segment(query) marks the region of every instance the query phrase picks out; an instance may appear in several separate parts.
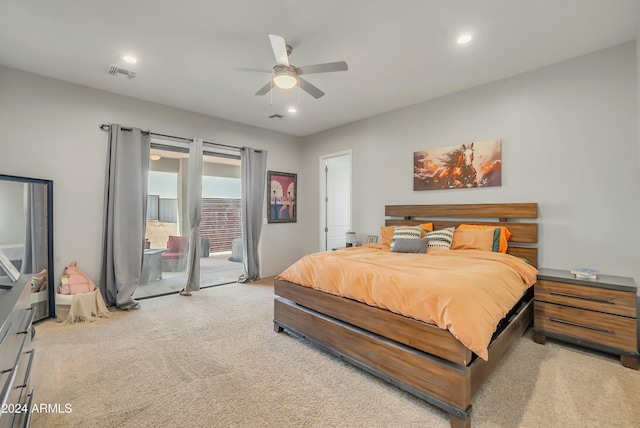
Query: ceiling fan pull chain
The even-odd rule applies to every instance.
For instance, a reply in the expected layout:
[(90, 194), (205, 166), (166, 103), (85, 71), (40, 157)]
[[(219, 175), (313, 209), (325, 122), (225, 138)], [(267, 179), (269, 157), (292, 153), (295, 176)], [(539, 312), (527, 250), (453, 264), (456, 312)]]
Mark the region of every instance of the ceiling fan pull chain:
[(273, 104), (273, 76), (270, 82), (271, 84), (270, 97), (270, 106), (274, 105)]

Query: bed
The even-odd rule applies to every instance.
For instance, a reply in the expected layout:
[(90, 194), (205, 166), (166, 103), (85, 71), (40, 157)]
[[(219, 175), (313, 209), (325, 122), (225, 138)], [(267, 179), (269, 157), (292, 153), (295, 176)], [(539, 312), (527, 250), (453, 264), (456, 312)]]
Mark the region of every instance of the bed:
[[(288, 281), (278, 276), (274, 283), (274, 328), (276, 332), (288, 331), (302, 336), (313, 344), (398, 387), (448, 412), (452, 427), (471, 427), (472, 398), (516, 340), (532, 322), (533, 304), (533, 287), (525, 287), (525, 291), (496, 327), (482, 358), (465, 346), (450, 331), (399, 313)], [(464, 223), (508, 228), (512, 235), (506, 252), (519, 259), (525, 259), (533, 266), (537, 266), (537, 222), (537, 203), (513, 203), (507, 204), (418, 205), (389, 205), (385, 206), (386, 226), (413, 226), (430, 222), (436, 230), (454, 227)]]

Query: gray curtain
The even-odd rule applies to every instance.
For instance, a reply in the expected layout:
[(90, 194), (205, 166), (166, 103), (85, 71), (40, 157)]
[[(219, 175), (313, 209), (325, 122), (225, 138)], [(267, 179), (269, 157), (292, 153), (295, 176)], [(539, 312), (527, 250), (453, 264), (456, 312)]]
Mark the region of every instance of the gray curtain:
[(123, 128), (118, 124), (110, 124), (105, 197), (105, 207), (103, 231), (103, 254), (101, 280), (99, 286), (108, 306), (123, 309), (131, 309), (139, 306), (132, 296), (140, 280), (143, 255), (146, 220), (146, 207), (148, 191), (150, 136), (136, 128)]
[(258, 245), (260, 237), (265, 199), (266, 171), (267, 152), (263, 150), (256, 150), (251, 148), (243, 147), (241, 151), (241, 205), (243, 240), (243, 255), (244, 273), (239, 277), (238, 282), (245, 282), (259, 279), (259, 268)]
[(201, 208), (202, 186), (203, 139), (195, 139), (190, 148), (188, 171), (188, 181), (187, 203), (189, 235), (189, 246), (187, 266), (187, 281), (185, 286), (180, 292), (181, 295), (191, 295), (191, 291), (198, 291), (200, 288), (200, 259), (201, 255), (200, 236)]
[(47, 190), (45, 184), (35, 183), (26, 183), (24, 194), (24, 207), (26, 230), (24, 251), (21, 268), (21, 273), (29, 273), (36, 274), (46, 268), (47, 264), (47, 233), (46, 229), (47, 225), (46, 209)]

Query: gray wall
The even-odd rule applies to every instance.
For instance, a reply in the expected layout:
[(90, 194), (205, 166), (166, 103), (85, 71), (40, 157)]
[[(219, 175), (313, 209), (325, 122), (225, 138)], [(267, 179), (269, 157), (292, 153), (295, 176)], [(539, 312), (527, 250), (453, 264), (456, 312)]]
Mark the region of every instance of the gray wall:
[[(360, 121), (305, 138), (304, 169), (303, 194), (318, 195), (318, 159), (320, 155), (353, 149), (353, 228), (362, 240), (369, 234), (377, 234), (384, 221), (384, 204), (533, 202), (539, 203), (540, 243), (540, 265), (548, 268), (569, 269), (580, 266), (593, 267), (610, 274), (632, 276), (640, 283), (640, 177), (638, 133), (638, 77), (635, 42), (629, 42), (618, 46), (437, 99)], [(503, 185), (495, 188), (419, 191), (412, 191), (412, 163), (414, 151), (493, 139), (502, 138)], [(310, 229), (306, 239), (305, 252), (318, 250), (319, 199), (313, 197), (299, 205), (299, 217), (306, 219)]]
[[(54, 180), (54, 226), (55, 276), (60, 275), (63, 267), (74, 260), (94, 279), (99, 278), (102, 237), (102, 227), (107, 134), (99, 129), (99, 125), (110, 122), (147, 129), (164, 134), (186, 137), (196, 137), (238, 147), (247, 146), (268, 150), (268, 169), (296, 172), (300, 157), (299, 139), (291, 136), (97, 90), (39, 76), (0, 66), (0, 173), (49, 179)], [(285, 231), (264, 224), (261, 245), (261, 273), (266, 276), (278, 273), (299, 257), (302, 251), (301, 245), (294, 235), (302, 235), (302, 224), (289, 224)]]
[[(640, 282), (640, 234), (636, 226), (640, 217), (640, 165), (638, 63), (635, 43), (629, 43), (421, 104), (360, 121), (302, 139), (252, 127), (0, 67), (0, 173), (54, 179), (56, 276), (73, 259), (96, 279), (100, 268), (101, 236), (107, 134), (98, 129), (99, 124), (113, 122), (177, 136), (196, 137), (236, 146), (245, 145), (269, 150), (268, 170), (298, 173), (298, 223), (264, 224), (261, 245), (261, 272), (264, 277), (278, 273), (303, 254), (319, 250), (318, 156), (353, 149), (353, 226), (361, 238), (376, 233), (384, 220), (383, 207), (389, 203), (539, 202), (540, 206), (541, 266), (566, 269), (581, 265), (592, 266), (608, 273), (633, 276)], [(491, 138), (502, 138), (504, 169), (502, 188), (412, 192), (412, 152)]]

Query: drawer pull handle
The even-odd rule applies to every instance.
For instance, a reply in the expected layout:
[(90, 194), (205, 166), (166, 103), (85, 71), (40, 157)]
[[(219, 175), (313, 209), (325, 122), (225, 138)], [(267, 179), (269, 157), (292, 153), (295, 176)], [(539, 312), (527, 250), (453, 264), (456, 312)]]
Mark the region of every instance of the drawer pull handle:
[(33, 388), (30, 393), (28, 395), (29, 399), (28, 401), (28, 405), (27, 409), (29, 409), (26, 416), (26, 420), (23, 426), (27, 427), (31, 426), (30, 425), (32, 414), (31, 409), (33, 409), (34, 396), (35, 396)]
[[(35, 314), (35, 312), (31, 311), (27, 318), (25, 327), (20, 331), (16, 333), (19, 334), (25, 334), (25, 335), (31, 332), (33, 321)], [(27, 310), (31, 310), (32, 308), (31, 307)]]
[(32, 365), (34, 357), (35, 351), (34, 349), (24, 353), (26, 354), (30, 354), (28, 363), (23, 384), (15, 387), (17, 388), (24, 388), (28, 386), (29, 384)]
[(602, 329), (602, 328), (591, 326), (581, 324), (568, 321), (555, 318), (550, 318), (550, 321), (564, 324), (577, 327), (588, 329), (596, 331), (615, 335), (615, 331), (613, 330)]
[(550, 294), (565, 297), (567, 297), (579, 299), (586, 300), (603, 303), (611, 304), (615, 304), (616, 303), (612, 300), (593, 297), (583, 296), (579, 296), (567, 293), (556, 292), (554, 291), (550, 291)]

